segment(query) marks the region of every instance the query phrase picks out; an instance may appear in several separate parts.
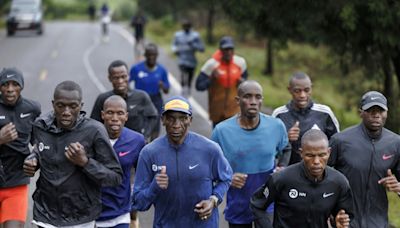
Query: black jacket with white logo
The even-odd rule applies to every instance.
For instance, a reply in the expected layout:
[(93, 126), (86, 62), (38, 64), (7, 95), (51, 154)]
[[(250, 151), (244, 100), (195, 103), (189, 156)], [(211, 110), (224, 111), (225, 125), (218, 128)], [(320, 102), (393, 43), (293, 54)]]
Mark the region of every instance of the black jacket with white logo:
[(0, 158), (2, 166), (0, 169), (0, 173), (4, 175), (0, 175), (3, 181), (0, 181), (0, 188), (10, 187), (28, 184), (29, 182), (29, 178), (23, 174), (23, 163), (26, 157), (30, 154), (29, 145), (31, 140), (32, 126), (33, 121), (40, 115), (41, 111), (40, 105), (38, 102), (26, 99), (21, 96), (20, 97), (14, 106), (9, 106), (3, 103), (3, 100), (0, 96), (0, 128), (2, 128), (10, 122), (15, 125), (19, 137), (15, 140), (6, 144), (0, 145)]
[[(69, 226), (86, 223), (95, 220), (99, 215), (102, 210), (101, 191), (101, 186), (116, 186), (120, 184), (122, 179), (122, 171), (118, 160), (109, 141), (107, 133), (103, 125), (97, 121), (84, 116), (84, 112), (81, 113), (75, 126), (70, 130), (64, 130), (56, 127), (54, 123), (54, 115), (52, 112), (44, 116), (39, 117), (35, 122), (33, 126), (34, 148), (34, 156), (37, 157), (40, 169), (40, 175), (37, 181), (36, 189), (33, 195), (34, 204), (33, 211), (33, 216), (34, 220), (54, 225), (55, 226)], [(87, 164), (83, 167), (78, 167), (68, 160), (65, 155), (65, 148), (74, 142), (78, 142), (83, 145), (89, 159)]]
[[(310, 179), (306, 174), (305, 167), (303, 161), (287, 167), (283, 170), (273, 174), (266, 183), (262, 187), (258, 189), (251, 199), (251, 207), (255, 216), (255, 220), (256, 228), (267, 228), (271, 227), (288, 228), (298, 227), (305, 228), (321, 228), (328, 227), (327, 221), (330, 215), (335, 216), (340, 209), (344, 209), (352, 219), (353, 215), (353, 202), (351, 190), (349, 184), (344, 175), (330, 167), (326, 167), (324, 177), (321, 181), (315, 181)], [(273, 202), (275, 202), (273, 226), (268, 219), (265, 210)]]
[(328, 164), (332, 166), (344, 174), (347, 178), (354, 193), (355, 209), (355, 217), (350, 227), (359, 228), (377, 227), (382, 228), (388, 227), (388, 201), (385, 187), (377, 183), (380, 179), (387, 176), (387, 170), (391, 169), (392, 173), (400, 180), (400, 136), (384, 128), (379, 138), (373, 139), (369, 137), (363, 123), (349, 128), (333, 136), (330, 141), (331, 147), (331, 154)]
[(307, 107), (298, 111), (294, 107), (293, 100), (287, 104), (283, 106), (276, 108), (270, 116), (276, 117), (281, 119), (285, 125), (288, 131), (298, 120), (299, 122), (300, 134), (297, 141), (291, 142), (292, 150), (291, 156), (289, 164), (293, 164), (301, 161), (301, 158), (298, 150), (299, 150), (301, 142), (300, 141), (304, 133), (310, 129), (318, 129), (322, 131), (327, 135), (328, 139), (336, 133), (340, 131), (339, 127), (339, 123), (331, 109), (325, 105), (315, 103), (311, 101)]

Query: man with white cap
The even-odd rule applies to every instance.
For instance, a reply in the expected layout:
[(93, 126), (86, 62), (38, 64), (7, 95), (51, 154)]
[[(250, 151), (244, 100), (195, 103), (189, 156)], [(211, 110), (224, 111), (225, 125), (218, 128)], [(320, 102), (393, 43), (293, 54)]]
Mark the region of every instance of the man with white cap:
[(148, 210), (153, 204), (155, 208), (153, 227), (189, 227), (194, 228), (199, 227), (218, 228), (218, 211), (217, 207), (221, 202), (231, 182), (232, 171), (218, 144), (202, 136), (188, 130), (192, 120), (192, 107), (184, 97), (174, 96), (165, 102), (162, 113), (162, 122), (165, 127), (166, 135), (158, 138), (144, 147), (140, 153), (134, 187), (133, 196), (133, 208), (141, 211)]
[(29, 177), (25, 176), (22, 169), (25, 158), (30, 154), (29, 145), (31, 140), (32, 126), (32, 122), (41, 114), (41, 108), (39, 103), (21, 96), (21, 92), (24, 87), (24, 80), (22, 72), (15, 68), (4, 68), (0, 73), (0, 89), (1, 93), (0, 98), (0, 180), (0, 221), (1, 227), (24, 227), (28, 204), (28, 191)]
[(387, 101), (384, 95), (376, 91), (369, 91), (363, 95), (360, 104), (360, 116), (363, 121), (359, 124), (349, 128), (340, 133), (335, 134), (330, 141), (331, 153), (328, 165), (332, 166), (344, 174), (348, 179), (353, 192), (355, 206), (354, 209), (354, 218), (349, 227), (359, 228), (380, 227), (384, 228), (389, 226), (388, 219), (388, 203), (386, 191), (395, 192), (400, 195), (400, 184), (397, 179), (400, 178), (400, 136), (384, 127), (388, 112)]

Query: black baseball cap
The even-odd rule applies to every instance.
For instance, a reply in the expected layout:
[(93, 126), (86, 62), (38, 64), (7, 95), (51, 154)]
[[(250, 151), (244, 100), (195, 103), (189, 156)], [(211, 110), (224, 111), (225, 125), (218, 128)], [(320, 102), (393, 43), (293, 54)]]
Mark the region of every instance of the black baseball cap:
[(234, 42), (232, 37), (228, 36), (225, 36), (221, 38), (219, 45), (220, 48), (223, 49), (234, 48)]
[(379, 92), (375, 91), (369, 91), (363, 95), (360, 104), (360, 108), (365, 111), (366, 110), (374, 106), (378, 106), (385, 110), (388, 110), (387, 104), (387, 100), (385, 96)]
[(24, 86), (24, 80), (22, 72), (16, 68), (12, 67), (14, 68), (4, 68), (0, 73), (0, 85), (2, 85), (5, 83), (9, 81), (14, 81), (18, 83), (20, 86), (22, 90)]

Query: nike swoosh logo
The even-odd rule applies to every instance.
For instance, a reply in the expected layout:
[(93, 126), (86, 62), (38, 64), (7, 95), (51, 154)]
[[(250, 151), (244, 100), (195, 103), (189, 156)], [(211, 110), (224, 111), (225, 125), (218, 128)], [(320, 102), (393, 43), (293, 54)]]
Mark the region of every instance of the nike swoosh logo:
[(12, 75), (8, 75), (5, 77), (10, 78), (14, 76), (16, 75), (14, 74), (10, 74)]
[(128, 152), (119, 152), (119, 156), (122, 157), (130, 153), (130, 151), (126, 151)]
[(25, 113), (27, 114), (21, 113), (20, 116), (20, 118), (24, 118), (29, 116), (32, 114), (30, 113)]
[(189, 166), (189, 168), (190, 170), (195, 168), (200, 164), (197, 164), (193, 166)]
[(130, 109), (134, 109), (137, 105), (130, 105), (129, 107)]
[(323, 193), (323, 198), (326, 198), (330, 196), (334, 195), (334, 193)]
[(371, 100), (375, 100), (380, 98), (379, 97), (371, 97)]
[(383, 160), (387, 160), (393, 157), (393, 154), (389, 155), (384, 154), (382, 157)]

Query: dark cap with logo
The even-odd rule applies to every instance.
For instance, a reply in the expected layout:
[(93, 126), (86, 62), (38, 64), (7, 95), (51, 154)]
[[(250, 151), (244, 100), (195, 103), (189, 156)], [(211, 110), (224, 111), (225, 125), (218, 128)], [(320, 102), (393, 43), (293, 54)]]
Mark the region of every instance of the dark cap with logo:
[(222, 37), (219, 43), (220, 50), (221, 49), (235, 48), (234, 47), (234, 42), (232, 37), (228, 36), (223, 36), (225, 37)]
[(4, 68), (0, 73), (0, 85), (2, 85), (7, 82), (9, 81), (13, 81), (17, 82), (20, 86), (22, 90), (24, 86), (24, 80), (22, 72), (17, 69), (13, 67), (14, 68)]
[(192, 108), (190, 104), (187, 99), (181, 96), (174, 96), (170, 98), (164, 103), (162, 113), (163, 114), (168, 111), (175, 111), (182, 112), (187, 114), (192, 115)]
[(375, 91), (369, 91), (363, 95), (360, 104), (360, 108), (365, 111), (366, 110), (374, 106), (378, 106), (385, 110), (388, 110), (387, 104), (387, 100), (385, 96), (379, 92)]

